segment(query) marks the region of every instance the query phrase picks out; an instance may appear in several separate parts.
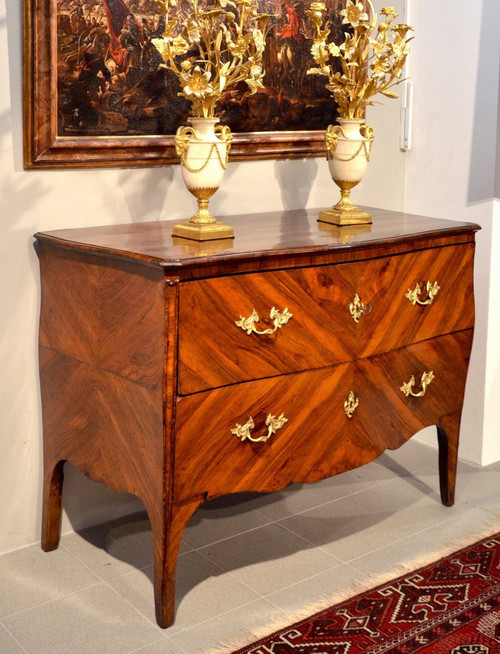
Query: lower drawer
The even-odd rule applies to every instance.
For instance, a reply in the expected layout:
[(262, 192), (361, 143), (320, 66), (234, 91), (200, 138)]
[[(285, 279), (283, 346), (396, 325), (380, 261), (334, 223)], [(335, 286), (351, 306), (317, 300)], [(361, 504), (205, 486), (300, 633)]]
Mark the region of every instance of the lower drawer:
[(315, 481), (357, 467), (375, 459), (387, 449), (396, 449), (423, 427), (438, 423), (441, 416), (458, 411), (462, 405), (472, 338), (472, 329), (436, 338), (384, 354), (341, 365), (230, 386), (179, 398), (177, 407), (174, 479), (174, 497), (176, 501), (204, 493), (209, 497), (241, 491), (273, 491), (295, 482)]

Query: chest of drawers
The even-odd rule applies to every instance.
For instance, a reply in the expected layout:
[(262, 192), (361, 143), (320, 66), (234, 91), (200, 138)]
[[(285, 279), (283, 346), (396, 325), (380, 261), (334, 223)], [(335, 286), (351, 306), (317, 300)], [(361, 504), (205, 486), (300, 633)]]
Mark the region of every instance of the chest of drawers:
[(240, 491), (271, 492), (294, 482), (312, 482), (366, 464), (388, 449), (398, 448), (422, 427), (437, 425), (442, 503), (453, 504), (460, 420), (474, 325), (473, 268), (475, 225), (372, 210), (374, 225), (351, 230), (316, 224), (316, 212), (295, 211), (226, 218), (235, 229), (235, 241), (196, 243), (172, 238), (169, 222), (143, 223), (37, 233), (41, 272), (40, 367), (44, 436), (44, 467), (42, 545), (46, 551), (58, 547), (64, 462), (70, 461), (90, 478), (114, 490), (132, 492), (143, 501), (151, 521), (154, 544), (154, 588), (158, 623), (165, 628), (174, 620), (175, 571), (179, 544), (187, 521), (205, 499)]

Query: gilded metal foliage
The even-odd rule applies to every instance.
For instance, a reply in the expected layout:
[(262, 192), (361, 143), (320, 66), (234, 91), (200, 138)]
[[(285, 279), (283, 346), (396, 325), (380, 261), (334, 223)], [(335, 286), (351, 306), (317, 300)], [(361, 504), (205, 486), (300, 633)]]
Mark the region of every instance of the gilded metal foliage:
[(192, 0), (154, 0), (165, 19), (165, 28), (161, 38), (151, 39), (162, 57), (164, 66), (178, 77), (182, 91), (179, 93), (191, 102), (193, 117), (214, 117), (216, 106), (223, 93), (241, 82), (246, 82), (251, 95), (264, 87), (262, 81), (265, 72), (262, 66), (262, 57), (266, 44), (265, 39), (269, 15), (259, 12), (258, 0), (216, 0), (210, 4)]
[(346, 26), (343, 43), (338, 44), (329, 39), (331, 32), (328, 21), (325, 17), (327, 10), (325, 2), (312, 2), (306, 13), (315, 31), (314, 41), (311, 50), (316, 66), (309, 68), (306, 74), (326, 76), (327, 80), (326, 87), (338, 105), (339, 117), (344, 118), (364, 118), (366, 106), (373, 104), (370, 98), (379, 93), (389, 98), (398, 97), (391, 87), (400, 83), (405, 62), (409, 52), (407, 35), (412, 28), (404, 23), (394, 24), (397, 15), (392, 7), (381, 8), (382, 19), (379, 23), (370, 0), (365, 0), (367, 7), (362, 2), (347, 0), (346, 7), (339, 13), (343, 18), (342, 24)]

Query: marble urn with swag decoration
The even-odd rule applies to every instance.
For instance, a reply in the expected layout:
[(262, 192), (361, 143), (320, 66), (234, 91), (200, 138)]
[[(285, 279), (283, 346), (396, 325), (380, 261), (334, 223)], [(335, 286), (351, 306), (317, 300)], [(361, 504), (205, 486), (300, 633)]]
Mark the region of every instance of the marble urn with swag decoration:
[(326, 16), (326, 5), (322, 2), (312, 2), (306, 13), (315, 33), (311, 51), (316, 65), (308, 69), (307, 74), (325, 76), (327, 88), (338, 107), (338, 124), (328, 126), (325, 137), (330, 175), (341, 191), (341, 200), (330, 209), (320, 212), (318, 220), (337, 225), (348, 225), (370, 223), (371, 217), (369, 213), (357, 209), (350, 199), (350, 191), (363, 179), (370, 157), (374, 134), (373, 129), (365, 124), (365, 114), (367, 106), (374, 104), (373, 96), (380, 94), (388, 98), (398, 98), (392, 87), (401, 82), (403, 70), (409, 51), (408, 44), (411, 39), (407, 34), (413, 29), (404, 23), (395, 23), (397, 15), (393, 7), (385, 7), (380, 10), (380, 22), (370, 0), (362, 2), (347, 0), (345, 7), (340, 13), (345, 30), (343, 41), (337, 44), (332, 40), (330, 27)]
[(224, 92), (243, 83), (251, 95), (262, 88), (264, 74), (262, 58), (269, 15), (259, 12), (257, 0), (154, 0), (165, 18), (165, 27), (162, 37), (151, 40), (163, 59), (162, 66), (173, 72), (179, 81), (180, 93), (191, 103), (191, 115), (186, 126), (179, 127), (175, 137), (176, 152), (180, 160), (183, 179), (189, 191), (198, 199), (198, 210), (189, 220), (174, 227), (173, 235), (200, 241), (233, 237), (233, 228), (216, 220), (208, 208), (209, 200), (219, 187), (227, 167), (232, 138), (230, 127), (219, 124), (217, 109)]

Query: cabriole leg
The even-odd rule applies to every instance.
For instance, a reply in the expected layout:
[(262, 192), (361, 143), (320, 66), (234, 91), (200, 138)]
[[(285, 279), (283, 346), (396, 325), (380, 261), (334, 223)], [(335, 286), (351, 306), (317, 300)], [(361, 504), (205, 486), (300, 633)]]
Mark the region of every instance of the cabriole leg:
[(176, 568), (179, 548), (183, 532), (188, 521), (198, 507), (203, 502), (204, 498), (197, 497), (185, 503), (172, 505), (170, 515), (158, 516), (157, 521), (151, 516), (154, 548), (154, 586), (156, 617), (159, 626), (165, 628), (173, 624), (175, 617), (175, 584)]
[(44, 551), (50, 551), (56, 549), (59, 545), (61, 525), (62, 502), (63, 472), (64, 461), (59, 461), (55, 466), (51, 465), (45, 466), (43, 488), (42, 530), (41, 533), (41, 546)]
[(455, 492), (458, 451), (460, 424), (461, 413), (457, 413), (441, 417), (437, 429), (439, 452), (439, 470), (441, 501), (446, 506), (453, 506), (455, 499)]

